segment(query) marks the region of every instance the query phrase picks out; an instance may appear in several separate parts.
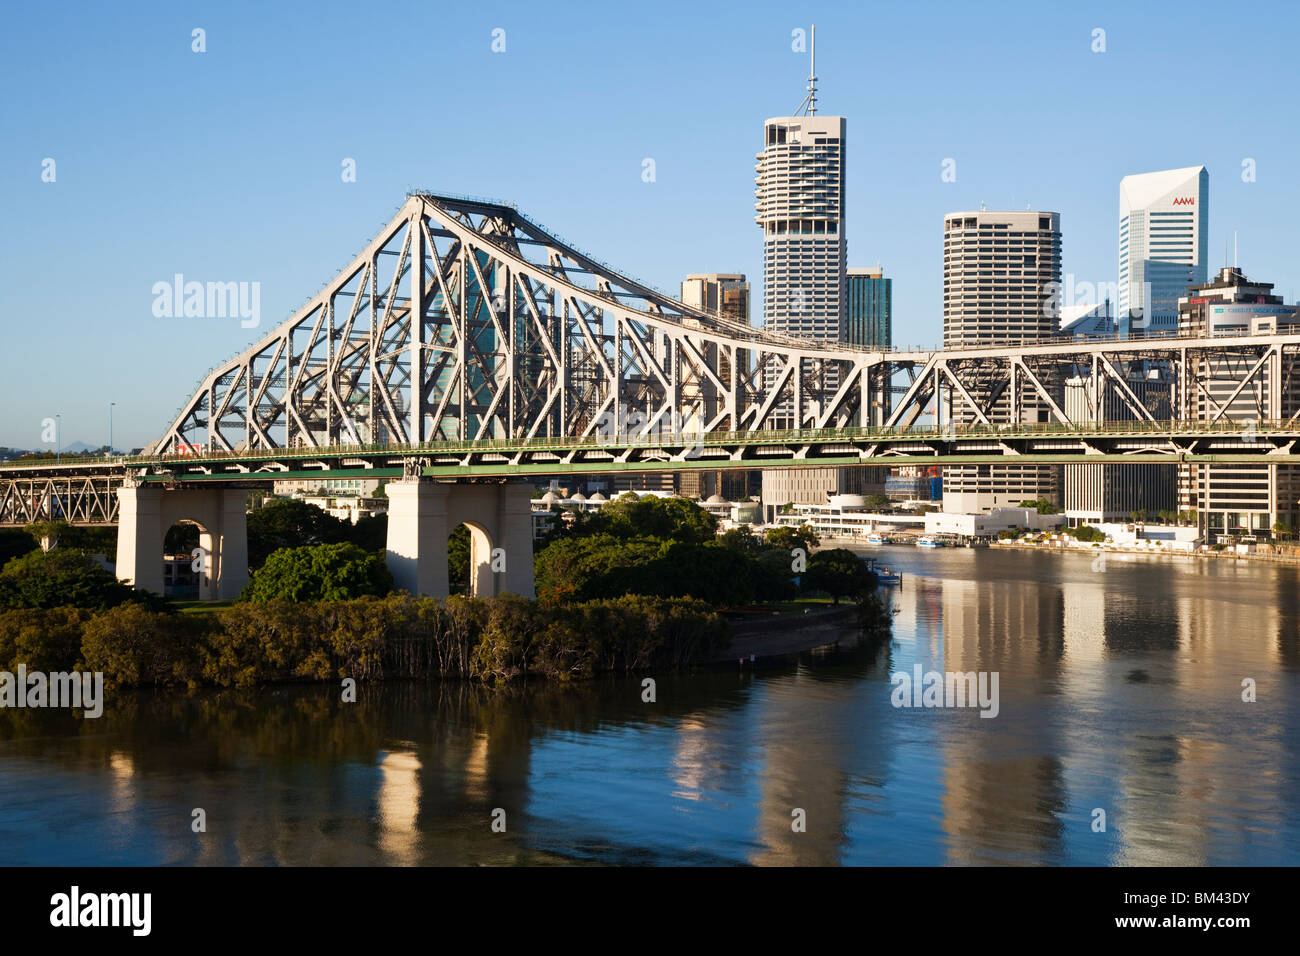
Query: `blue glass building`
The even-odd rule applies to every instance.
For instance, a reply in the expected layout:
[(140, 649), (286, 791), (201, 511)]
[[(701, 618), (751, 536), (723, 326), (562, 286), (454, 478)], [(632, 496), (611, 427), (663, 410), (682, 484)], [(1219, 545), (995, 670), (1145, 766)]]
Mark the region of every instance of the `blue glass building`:
[(846, 276), (846, 295), (847, 305), (844, 341), (850, 344), (890, 348), (892, 343), (892, 280), (883, 276), (883, 269), (878, 268), (848, 268)]

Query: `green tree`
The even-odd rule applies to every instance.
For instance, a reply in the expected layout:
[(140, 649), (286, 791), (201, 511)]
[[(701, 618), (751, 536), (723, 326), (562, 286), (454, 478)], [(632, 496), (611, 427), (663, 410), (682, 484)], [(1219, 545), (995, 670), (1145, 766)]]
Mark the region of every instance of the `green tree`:
[(717, 519), (694, 502), (683, 498), (662, 498), (651, 496), (637, 499), (624, 495), (587, 517), (582, 526), (587, 533), (606, 533), (621, 537), (654, 538), (683, 543), (705, 543), (715, 539), (717, 532)]
[(798, 593), (798, 587), (794, 581), (795, 572), (792, 567), (792, 557), (789, 550), (778, 548), (767, 548), (757, 557), (755, 574), (756, 586), (756, 599), (763, 601), (774, 601), (785, 600), (795, 597)]
[(116, 526), (90, 526), (72, 525), (62, 520), (54, 520), (26, 525), (23, 530), (37, 542), (44, 538), (49, 542), (51, 548), (58, 547), (96, 554), (112, 555), (116, 553), (117, 531)]
[(1048, 499), (1038, 498), (1040, 499), (1026, 500), (1019, 502), (1018, 507), (1025, 508), (1032, 508), (1042, 515), (1054, 515), (1058, 513), (1057, 509)]
[[(129, 602), (153, 603), (147, 596), (122, 583), (84, 552), (65, 548), (58, 548), (48, 552), (36, 550), (10, 560), (0, 572), (0, 607), (17, 608), (50, 608), (55, 607), (106, 608)], [(161, 607), (161, 599), (154, 598)]]
[(470, 565), (471, 535), (469, 527), (461, 523), (450, 533), (447, 547), (450, 593), (468, 593), (470, 589)]
[(805, 524), (795, 528), (784, 525), (768, 529), (766, 533), (766, 539), (769, 545), (788, 552), (795, 548), (800, 548), (809, 553), (820, 544), (820, 539), (816, 532), (810, 525)]
[(865, 497), (865, 504), (868, 510), (879, 512), (887, 510), (891, 507), (891, 503), (888, 497), (882, 494), (874, 494)]
[(576, 596), (591, 581), (617, 568), (634, 567), (651, 561), (659, 556), (662, 542), (652, 539), (621, 540), (607, 533), (588, 537), (561, 537), (546, 544), (535, 556), (535, 578), (538, 595), (549, 601)]
[(164, 554), (189, 554), (199, 546), (200, 530), (198, 526), (190, 522), (180, 522), (168, 529), (164, 539)]
[(875, 586), (875, 576), (868, 568), (863, 560), (847, 549), (838, 548), (818, 552), (810, 558), (806, 573), (801, 577), (801, 588), (806, 592), (823, 592), (830, 595), (834, 604), (838, 604), (840, 597), (852, 597), (858, 601)]
[(346, 524), (345, 539), (366, 551), (378, 551), (386, 549), (387, 541), (388, 518), (387, 514), (373, 514), (360, 517), (355, 524)]
[(636, 566), (623, 566), (588, 581), (578, 595), (583, 600), (620, 597), (631, 594), (662, 597), (690, 597), (718, 606), (733, 606), (753, 601), (755, 595), (754, 562), (726, 548), (688, 543), (675, 543), (667, 546), (660, 557)]
[(0, 529), (0, 569), (11, 559), (29, 553), (39, 547), (34, 537), (24, 530), (9, 528)]
[(339, 601), (367, 595), (383, 596), (392, 589), (392, 577), (386, 566), (383, 553), (367, 552), (350, 543), (338, 543), (277, 550), (270, 555), (261, 569), (256, 572), (240, 596), (241, 601), (265, 602), (280, 598), (298, 602), (311, 601)]
[(0, 670), (16, 671), (19, 664), (25, 664), (28, 670), (48, 672), (74, 670), (80, 655), (83, 625), (93, 612), (86, 609), (70, 607), (45, 609), (28, 608), (0, 611)]
[(1065, 533), (1069, 534), (1077, 540), (1084, 542), (1101, 542), (1105, 540), (1105, 535), (1100, 529), (1084, 524), (1082, 524), (1076, 527), (1064, 529)]
[(247, 520), (248, 549), (250, 570), (256, 570), (263, 565), (271, 553), (284, 548), (297, 548), (348, 541), (350, 525), (315, 506), (298, 499), (278, 499), (252, 512)]
[(147, 685), (183, 682), (190, 676), (187, 662), (195, 643), (193, 635), (208, 625), (197, 616), (157, 613), (137, 604), (126, 604), (97, 613), (83, 627), (81, 652), (85, 671), (102, 671), (108, 684)]
[(755, 534), (749, 525), (742, 525), (730, 529), (718, 536), (717, 541), (718, 545), (734, 552), (751, 557), (756, 557), (765, 550), (765, 542)]

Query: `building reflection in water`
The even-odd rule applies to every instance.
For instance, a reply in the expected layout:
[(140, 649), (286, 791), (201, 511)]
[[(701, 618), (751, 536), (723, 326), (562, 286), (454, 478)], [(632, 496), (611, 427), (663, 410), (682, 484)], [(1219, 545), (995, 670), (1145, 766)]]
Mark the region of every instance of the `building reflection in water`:
[[(392, 684), (367, 688), (358, 704), (341, 705), (329, 687), (281, 687), (196, 694), (122, 693), (94, 728), (64, 713), (0, 712), (0, 861), (73, 864), (382, 865), (567, 862), (760, 864), (935, 863), (1241, 864), (1300, 860), (1300, 713), (1300, 569), (1222, 561), (1108, 560), (1102, 573), (1086, 557), (993, 551), (919, 556), (906, 572), (891, 644), (875, 653), (850, 650), (773, 667), (662, 677), (656, 704), (644, 703), (637, 678), (489, 691), (456, 684)], [(889, 674), (925, 670), (999, 673), (999, 717), (982, 719), (976, 710), (892, 708)], [(1241, 702), (1243, 677), (1256, 681), (1257, 703)], [(207, 833), (190, 829), (195, 807), (206, 810)], [(496, 807), (508, 814), (505, 834), (490, 830)], [(1094, 807), (1107, 813), (1106, 833), (1091, 830)], [(791, 828), (795, 808), (806, 813), (805, 833)]]

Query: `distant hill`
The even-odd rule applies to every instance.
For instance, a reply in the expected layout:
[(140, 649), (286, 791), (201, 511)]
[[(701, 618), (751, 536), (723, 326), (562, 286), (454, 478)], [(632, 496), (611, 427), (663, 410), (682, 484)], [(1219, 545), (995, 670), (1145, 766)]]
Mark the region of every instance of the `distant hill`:
[[(60, 453), (60, 449), (45, 447), (34, 449), (20, 449), (0, 446), (0, 461), (6, 461), (30, 455), (55, 457)], [(79, 456), (101, 452), (104, 446), (91, 446), (86, 443), (78, 441), (65, 446), (61, 450), (62, 456)]]

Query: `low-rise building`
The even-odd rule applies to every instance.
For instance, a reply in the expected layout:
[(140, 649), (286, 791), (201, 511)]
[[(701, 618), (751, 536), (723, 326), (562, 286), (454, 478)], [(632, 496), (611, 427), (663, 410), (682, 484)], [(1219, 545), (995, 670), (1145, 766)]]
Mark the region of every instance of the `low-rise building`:
[(328, 495), (353, 495), (361, 497), (373, 497), (385, 479), (349, 478), (335, 479), (301, 479), (277, 480), (272, 483), (272, 493), (277, 496), (289, 496), (297, 494), (316, 494), (319, 498)]
[(920, 531), (924, 523), (924, 516), (914, 513), (883, 512), (869, 508), (863, 495), (831, 495), (827, 504), (794, 504), (788, 513), (778, 514), (773, 522), (779, 526), (799, 527), (808, 524), (819, 536), (845, 538), (864, 537), (870, 533), (909, 530)]
[(1024, 528), (1031, 531), (1048, 531), (1060, 526), (1063, 520), (1061, 515), (1043, 515), (1033, 508), (998, 508), (985, 513), (974, 513), (962, 514), (943, 512), (933, 512), (924, 516), (924, 529), (927, 535), (953, 535), (966, 538), (975, 537), (996, 537), (1000, 532)]
[(363, 517), (370, 517), (381, 514), (386, 514), (388, 502), (386, 498), (355, 497), (347, 496), (322, 496), (304, 495), (299, 499), (317, 507), (336, 518), (355, 524)]
[(1161, 525), (1134, 523), (1103, 523), (1093, 526), (1107, 536), (1107, 542), (1116, 546), (1191, 552), (1200, 542), (1199, 531), (1195, 526)]

